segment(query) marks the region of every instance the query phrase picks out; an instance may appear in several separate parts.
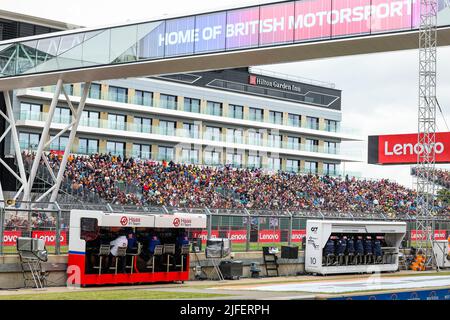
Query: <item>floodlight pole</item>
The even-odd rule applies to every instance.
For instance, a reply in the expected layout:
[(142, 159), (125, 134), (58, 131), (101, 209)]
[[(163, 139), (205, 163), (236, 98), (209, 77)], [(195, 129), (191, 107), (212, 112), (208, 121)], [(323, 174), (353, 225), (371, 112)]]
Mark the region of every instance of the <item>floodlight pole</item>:
[(420, 0), (419, 56), (419, 93), (418, 116), (418, 144), (422, 146), (422, 153), (418, 153), (417, 164), (417, 201), (416, 205), (417, 209), (416, 221), (417, 239), (417, 249), (422, 251), (426, 258), (431, 258), (432, 263), (436, 261), (432, 248), (432, 238), (434, 231), (433, 207), (434, 199), (435, 150), (436, 134), (436, 110), (437, 102), (436, 95), (437, 35), (437, 0)]

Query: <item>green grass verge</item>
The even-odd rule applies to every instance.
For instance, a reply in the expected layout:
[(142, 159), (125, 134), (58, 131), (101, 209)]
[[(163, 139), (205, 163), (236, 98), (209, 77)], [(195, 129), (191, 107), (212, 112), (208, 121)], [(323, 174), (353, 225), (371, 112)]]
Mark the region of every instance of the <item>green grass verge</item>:
[(100, 291), (77, 291), (76, 289), (72, 292), (43, 293), (29, 294), (0, 295), (0, 300), (144, 300), (167, 299), (186, 299), (213, 298), (227, 296), (230, 296), (226, 294), (216, 294), (187, 292), (170, 292), (146, 290), (114, 290), (108, 291), (104, 290)]

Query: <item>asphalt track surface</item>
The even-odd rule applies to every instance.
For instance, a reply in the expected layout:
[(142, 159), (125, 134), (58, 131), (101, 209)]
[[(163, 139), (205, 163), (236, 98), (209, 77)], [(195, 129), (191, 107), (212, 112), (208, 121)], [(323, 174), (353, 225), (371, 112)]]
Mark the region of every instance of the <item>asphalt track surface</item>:
[(179, 283), (126, 286), (89, 287), (85, 288), (50, 287), (41, 290), (31, 289), (4, 290), (0, 291), (0, 301), (3, 295), (37, 294), (54, 292), (65, 293), (73, 292), (73, 290), (90, 291), (117, 290), (147, 290), (173, 292), (191, 292), (217, 294), (224, 294), (228, 296), (214, 297), (214, 299), (227, 300), (233, 299), (238, 300), (242, 299), (249, 300), (281, 300), (304, 299), (318, 299), (330, 297), (334, 295), (351, 294), (357, 292), (375, 292), (379, 293), (415, 289), (438, 288), (450, 288), (450, 272), (422, 272), (402, 271), (404, 272), (369, 275), (365, 275), (315, 276), (274, 277), (254, 279), (249, 278), (237, 280), (213, 281), (209, 280), (201, 281), (187, 281), (183, 284)]

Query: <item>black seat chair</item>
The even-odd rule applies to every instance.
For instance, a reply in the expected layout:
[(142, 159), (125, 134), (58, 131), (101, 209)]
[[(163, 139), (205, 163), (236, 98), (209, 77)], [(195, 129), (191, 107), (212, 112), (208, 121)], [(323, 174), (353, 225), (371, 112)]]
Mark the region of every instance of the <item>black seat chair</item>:
[[(113, 266), (110, 266), (109, 270), (114, 270), (115, 274), (117, 274), (118, 267), (118, 263), (119, 259), (125, 259), (126, 255), (127, 247), (118, 247), (117, 254), (118, 255), (114, 257), (115, 262)], [(125, 267), (126, 269), (126, 266)]]
[(166, 257), (166, 263), (163, 265), (166, 265), (167, 269), (167, 272), (169, 272), (170, 266), (170, 262), (171, 258), (173, 261), (175, 257), (175, 252), (176, 248), (175, 244), (164, 244), (163, 247), (163, 253)]
[(182, 245), (180, 252), (180, 264), (176, 264), (175, 266), (176, 268), (178, 267), (182, 268), (179, 270), (183, 271), (184, 269), (184, 261), (186, 256), (190, 254), (189, 253), (190, 245)]
[(103, 258), (108, 257), (109, 257), (110, 253), (110, 245), (108, 244), (104, 244), (100, 245), (99, 252), (96, 254), (99, 258), (99, 265), (95, 266), (93, 266), (93, 269), (98, 269), (98, 273), (100, 276), (102, 271), (103, 265)]
[(134, 266), (134, 264), (136, 257), (140, 255), (142, 250), (142, 245), (139, 241), (137, 244), (137, 249), (135, 253), (130, 253), (129, 251), (126, 255), (128, 256), (126, 257), (131, 257), (131, 265), (127, 265), (126, 268), (126, 269), (130, 269), (130, 273), (133, 274)]
[(152, 273), (156, 272), (155, 271), (156, 264), (156, 258), (160, 259), (159, 258), (163, 255), (163, 245), (156, 245), (154, 251), (149, 260), (146, 267), (148, 269), (152, 269)]

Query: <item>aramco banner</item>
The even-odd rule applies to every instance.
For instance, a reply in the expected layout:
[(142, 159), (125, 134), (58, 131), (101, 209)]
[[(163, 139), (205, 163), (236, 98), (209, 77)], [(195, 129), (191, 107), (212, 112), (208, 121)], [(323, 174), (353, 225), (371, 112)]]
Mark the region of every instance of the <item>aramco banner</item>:
[[(151, 32), (140, 38), (139, 56), (143, 58), (156, 58), (189, 55), (219, 51), (231, 50), (336, 38), (363, 35), (367, 35), (417, 29), (420, 23), (420, 0), (303, 0), (286, 2), (223, 11), (193, 16), (181, 17), (153, 23)], [(450, 25), (450, 5), (448, 0), (438, 0), (438, 25)]]
[(441, 132), (436, 134), (435, 144), (430, 145), (418, 143), (418, 133), (410, 134), (384, 135), (378, 136), (369, 136), (368, 145), (368, 164), (375, 164), (387, 165), (392, 164), (417, 164), (418, 155), (420, 155), (427, 151), (435, 153), (436, 163), (450, 163), (450, 132)]

